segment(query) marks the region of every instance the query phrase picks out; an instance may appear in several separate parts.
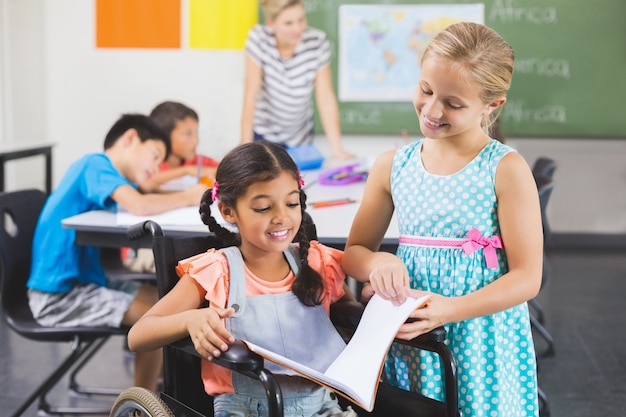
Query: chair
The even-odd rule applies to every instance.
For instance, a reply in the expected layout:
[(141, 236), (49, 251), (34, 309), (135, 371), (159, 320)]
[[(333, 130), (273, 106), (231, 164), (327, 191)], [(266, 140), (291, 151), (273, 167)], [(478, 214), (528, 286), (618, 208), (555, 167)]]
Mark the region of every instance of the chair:
[[(538, 189), (539, 194), (542, 223), (542, 227), (544, 238), (544, 246), (542, 280), (542, 287), (548, 279), (548, 266), (546, 260), (546, 251), (551, 242), (551, 230), (547, 216), (547, 205), (551, 195), (553, 187), (553, 181), (554, 175), (557, 165), (555, 160), (547, 157), (540, 157), (535, 160), (532, 169), (532, 173)], [(544, 310), (537, 300), (533, 299), (529, 304), (536, 312), (536, 319), (542, 324), (544, 324)]]
[[(545, 283), (548, 276), (548, 268), (546, 260), (546, 256), (545, 243), (549, 236), (546, 232), (545, 228), (547, 215), (546, 210), (553, 188), (553, 182), (551, 178), (539, 175), (534, 177), (537, 185), (539, 195), (541, 216), (544, 227), (544, 246), (543, 255), (542, 278), (542, 287)], [(528, 304), (534, 309), (535, 313), (530, 315), (532, 326), (537, 332), (546, 342), (548, 346), (546, 350), (542, 353), (542, 356), (551, 356), (555, 354), (554, 339), (544, 326), (544, 311), (537, 299), (531, 299)]]
[(554, 173), (556, 169), (557, 165), (555, 160), (551, 158), (547, 157), (538, 157), (533, 164), (532, 171), (533, 175), (538, 176), (544, 176), (549, 178), (553, 178)]
[[(554, 178), (554, 173), (556, 169), (557, 165), (555, 160), (547, 157), (540, 157), (535, 160), (532, 169), (532, 173), (539, 190), (548, 182), (552, 182)], [(551, 230), (545, 211), (552, 190), (550, 186), (550, 190), (545, 190), (546, 195), (543, 196), (542, 216), (542, 220), (544, 235), (544, 246), (551, 244)], [(540, 193), (540, 199), (542, 197)]]
[[(204, 391), (200, 376), (200, 359), (188, 337), (174, 344), (164, 348), (164, 376), (163, 391), (158, 395), (137, 387), (131, 388), (119, 396), (111, 412), (111, 416), (118, 417), (127, 415), (134, 410), (141, 410), (149, 415), (204, 417), (213, 415), (212, 400)], [(431, 350), (440, 354), (446, 389), (446, 403), (437, 401), (380, 383), (375, 410), (370, 414), (357, 409), (358, 415), (387, 416), (392, 415), (446, 417), (459, 416), (456, 363), (444, 341), (445, 331), (441, 328), (406, 343), (419, 348)], [(150, 221), (129, 228), (129, 237), (138, 238), (147, 234), (152, 235), (159, 292), (161, 296), (171, 289), (179, 279), (174, 269), (179, 259), (200, 253), (211, 247), (219, 249), (220, 245), (212, 236), (189, 238), (165, 236), (159, 225)], [(266, 382), (273, 416), (282, 416), (282, 399), (279, 386), (273, 387), (273, 375), (263, 369), (263, 358), (249, 351), (242, 343), (234, 346), (214, 361), (220, 365)], [(335, 303), (331, 310), (331, 318), (342, 334), (348, 335), (356, 328), (364, 307), (357, 302)], [(308, 232), (309, 237), (316, 235), (312, 225)]]
[[(543, 264), (542, 271), (542, 287), (547, 279), (549, 270), (546, 261), (546, 244), (550, 237), (547, 225), (547, 207), (553, 188), (553, 181), (551, 176), (540, 174), (543, 172), (552, 175), (556, 166), (545, 159), (540, 157), (537, 172), (533, 173), (538, 190), (542, 223), (544, 234)], [(533, 307), (535, 314), (531, 311), (530, 318), (532, 327), (536, 334), (540, 336), (545, 340), (547, 347), (544, 351), (537, 355), (538, 358), (552, 356), (555, 354), (555, 343), (553, 337), (544, 325), (544, 312), (542, 307), (536, 298), (529, 300), (529, 306)], [(540, 416), (545, 417), (550, 416), (549, 400), (546, 394), (539, 387), (538, 392), (540, 403)]]
[(116, 328), (66, 327), (45, 327), (38, 324), (33, 317), (28, 304), (26, 283), (29, 276), (32, 240), (37, 221), (47, 197), (41, 190), (30, 189), (3, 193), (0, 194), (0, 263), (1, 304), (3, 315), (10, 328), (27, 339), (44, 342), (67, 342), (71, 344), (70, 353), (43, 381), (15, 411), (11, 416), (20, 416), (38, 398), (38, 409), (47, 414), (99, 414), (108, 413), (109, 408), (103, 408), (51, 406), (48, 402), (46, 396), (66, 374), (70, 373), (69, 380), (70, 389), (81, 394), (104, 394), (117, 395), (122, 390), (116, 389), (80, 386), (76, 380), (77, 374), (89, 360), (95, 354), (111, 335), (124, 335), (128, 330)]

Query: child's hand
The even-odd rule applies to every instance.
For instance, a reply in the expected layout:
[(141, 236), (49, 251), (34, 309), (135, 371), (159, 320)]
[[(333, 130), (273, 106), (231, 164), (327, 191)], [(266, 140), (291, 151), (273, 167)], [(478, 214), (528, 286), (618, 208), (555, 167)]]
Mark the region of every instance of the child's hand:
[(356, 158), (356, 155), (340, 147), (332, 150), (331, 154), (331, 158), (341, 160), (352, 159)]
[(195, 184), (182, 192), (184, 196), (185, 200), (189, 206), (195, 206), (200, 204), (202, 197), (204, 193), (208, 188), (205, 184)]
[(215, 180), (216, 173), (217, 167), (203, 166), (201, 169), (201, 177), (207, 177), (211, 179), (211, 180)]
[(235, 339), (227, 330), (223, 324), (222, 319), (231, 316), (235, 311), (231, 308), (226, 309), (220, 308), (201, 308), (203, 309), (193, 310), (193, 316), (187, 320), (187, 329), (196, 350), (201, 356), (210, 360), (215, 357), (220, 356), (222, 352), (228, 350), (228, 343), (233, 343)]
[(366, 305), (375, 293), (371, 284), (367, 283), (363, 286), (363, 287), (360, 294), (360, 302), (365, 305)]
[(428, 302), (424, 307), (414, 310), (409, 317), (413, 321), (402, 325), (397, 333), (396, 337), (403, 340), (410, 340), (420, 335), (428, 332), (438, 327), (450, 322), (449, 317), (453, 307), (454, 298), (447, 297), (437, 294), (416, 290), (409, 290), (410, 297), (418, 298), (428, 294), (431, 296)]
[(369, 281), (373, 290), (383, 298), (391, 301), (395, 305), (400, 305), (405, 301), (407, 293), (409, 289), (409, 278), (407, 269), (403, 262), (397, 257), (390, 253), (381, 253), (377, 253), (377, 258), (369, 276)]

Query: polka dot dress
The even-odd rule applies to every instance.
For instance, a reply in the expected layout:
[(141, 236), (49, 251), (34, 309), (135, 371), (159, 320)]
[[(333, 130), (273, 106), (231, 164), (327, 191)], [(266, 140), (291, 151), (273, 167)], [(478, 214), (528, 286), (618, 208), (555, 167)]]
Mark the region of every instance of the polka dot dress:
[[(464, 417), (473, 416), (538, 416), (536, 369), (535, 355), (527, 304), (525, 303), (496, 314), (447, 325), (447, 341), (458, 363), (459, 402)], [(455, 174), (444, 176), (428, 174), (420, 162), (421, 141), (401, 147), (395, 154), (391, 176), (391, 189), (401, 235), (441, 238), (463, 238), (473, 228), (477, 228), (485, 238), (500, 234), (494, 183), (496, 169), (500, 159), (513, 149), (493, 139), (469, 164)], [(405, 263), (411, 277), (411, 287), (430, 291), (450, 297), (474, 292), (495, 280), (507, 270), (506, 258), (502, 249), (497, 249), (498, 268), (487, 268), (482, 249), (468, 255), (459, 247), (430, 247), (400, 244), (397, 254)], [(393, 385), (441, 400), (445, 397), (438, 355), (393, 344), (385, 365), (384, 378)]]

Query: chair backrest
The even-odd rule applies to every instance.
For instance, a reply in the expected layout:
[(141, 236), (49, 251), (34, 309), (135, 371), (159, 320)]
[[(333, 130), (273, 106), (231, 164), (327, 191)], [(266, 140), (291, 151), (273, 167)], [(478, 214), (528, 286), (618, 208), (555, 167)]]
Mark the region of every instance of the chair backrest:
[(544, 176), (549, 178), (553, 178), (556, 167), (556, 160), (546, 157), (540, 157), (535, 160), (532, 168), (532, 172), (534, 176)]
[[(200, 373), (200, 359), (171, 346), (164, 346), (164, 383), (163, 392), (167, 395), (188, 406), (195, 410), (205, 412), (209, 415), (213, 414), (211, 407), (211, 400), (204, 391)], [(222, 247), (218, 240), (213, 236), (193, 237), (164, 236), (153, 236), (153, 250), (155, 262), (156, 276), (159, 297), (162, 297), (174, 287), (179, 279), (175, 270), (178, 261), (206, 251), (210, 248), (218, 248)]]
[(550, 241), (551, 235), (551, 231), (547, 217), (547, 206), (549, 202), (553, 189), (554, 184), (552, 178), (547, 176), (535, 175), (535, 181), (538, 189), (540, 206), (542, 222), (544, 237), (544, 246)]
[[(14, 314), (16, 308), (20, 309), (20, 316), (27, 314), (31, 310), (22, 308), (28, 305), (26, 283), (29, 277), (31, 262), (32, 242), (36, 225), (41, 211), (45, 203), (47, 196), (43, 191), (33, 189), (0, 193), (0, 275), (2, 308), (6, 319), (12, 327), (21, 327), (14, 321), (21, 319)], [(20, 317), (26, 321), (32, 321), (32, 317)]]

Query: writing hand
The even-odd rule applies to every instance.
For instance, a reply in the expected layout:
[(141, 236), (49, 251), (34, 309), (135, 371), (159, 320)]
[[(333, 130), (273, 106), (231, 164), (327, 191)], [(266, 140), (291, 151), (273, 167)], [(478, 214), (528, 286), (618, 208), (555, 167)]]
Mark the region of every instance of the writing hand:
[(185, 196), (185, 200), (189, 206), (199, 205), (204, 192), (208, 189), (207, 185), (203, 184), (195, 184), (183, 191), (183, 193)]
[(194, 316), (187, 321), (187, 328), (191, 339), (197, 352), (202, 356), (210, 360), (221, 355), (221, 353), (228, 350), (228, 343), (233, 343), (235, 339), (227, 330), (223, 323), (223, 319), (231, 316), (235, 311), (231, 308), (202, 308), (194, 311)]
[(207, 166), (203, 166), (201, 169), (201, 177), (207, 177), (211, 179), (212, 180), (216, 179), (215, 178), (217, 167)]
[(331, 158), (338, 159), (352, 159), (356, 158), (356, 155), (351, 153), (341, 148), (338, 149), (333, 149), (331, 153)]

